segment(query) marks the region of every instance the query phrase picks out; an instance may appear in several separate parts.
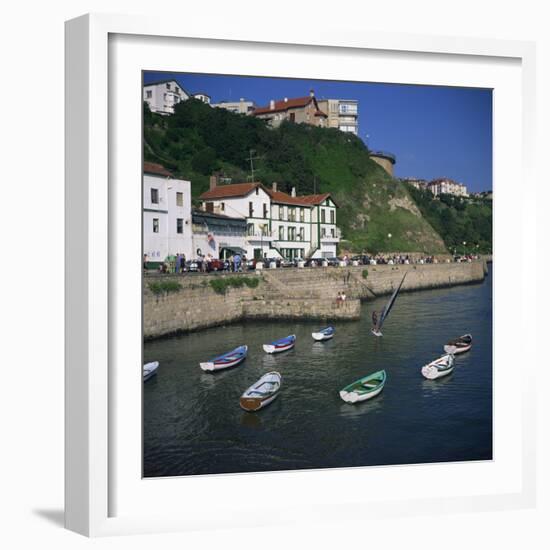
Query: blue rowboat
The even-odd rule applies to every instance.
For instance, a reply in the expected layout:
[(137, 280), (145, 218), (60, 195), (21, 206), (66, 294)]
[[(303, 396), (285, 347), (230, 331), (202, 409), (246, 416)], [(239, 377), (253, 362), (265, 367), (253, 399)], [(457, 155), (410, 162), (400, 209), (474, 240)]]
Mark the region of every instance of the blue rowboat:
[(333, 326), (328, 326), (328, 327), (312, 333), (313, 340), (320, 341), (331, 339), (335, 335), (335, 330)]
[(277, 353), (286, 351), (291, 349), (295, 346), (296, 336), (294, 335), (290, 335), (286, 337), (275, 341), (268, 344), (264, 344), (263, 348), (266, 353)]
[(229, 352), (214, 358), (206, 362), (200, 363), (200, 367), (205, 371), (215, 371), (235, 366), (241, 363), (246, 358), (248, 349), (247, 345), (243, 345)]

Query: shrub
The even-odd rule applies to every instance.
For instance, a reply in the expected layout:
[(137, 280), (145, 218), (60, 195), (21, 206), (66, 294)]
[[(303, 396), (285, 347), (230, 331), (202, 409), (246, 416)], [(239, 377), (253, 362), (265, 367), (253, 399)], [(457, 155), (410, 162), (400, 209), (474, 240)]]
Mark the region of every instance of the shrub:
[(149, 281), (148, 286), (151, 291), (152, 292), (157, 295), (164, 293), (177, 292), (182, 288), (180, 283), (176, 281), (170, 280), (150, 282)]
[(365, 279), (367, 279), (368, 275), (368, 269), (364, 269), (362, 272), (362, 277)]
[(255, 277), (225, 277), (223, 278), (216, 278), (210, 281), (210, 284), (214, 291), (219, 294), (225, 294), (228, 288), (238, 288), (242, 287), (246, 285), (250, 288), (256, 288), (259, 283), (259, 278)]

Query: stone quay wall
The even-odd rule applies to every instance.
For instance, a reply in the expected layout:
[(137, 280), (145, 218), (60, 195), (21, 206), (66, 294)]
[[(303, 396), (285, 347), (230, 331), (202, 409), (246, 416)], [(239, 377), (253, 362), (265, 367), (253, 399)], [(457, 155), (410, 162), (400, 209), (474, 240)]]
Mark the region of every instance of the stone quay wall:
[[(180, 332), (187, 332), (247, 319), (290, 319), (357, 320), (360, 316), (360, 301), (391, 293), (399, 283), (406, 271), (407, 275), (401, 291), (413, 291), (482, 282), (487, 272), (486, 261), (475, 261), (470, 263), (454, 263), (370, 266), (264, 270), (239, 274), (221, 274), (145, 275), (143, 289), (143, 322), (144, 338), (149, 339)], [(255, 288), (247, 287), (229, 288), (222, 294), (215, 291), (209, 282), (228, 277), (255, 278), (260, 280)], [(179, 290), (157, 294), (151, 291), (148, 284), (161, 281), (176, 281), (182, 286)], [(343, 304), (337, 304), (336, 297), (339, 291), (345, 292), (348, 300)]]

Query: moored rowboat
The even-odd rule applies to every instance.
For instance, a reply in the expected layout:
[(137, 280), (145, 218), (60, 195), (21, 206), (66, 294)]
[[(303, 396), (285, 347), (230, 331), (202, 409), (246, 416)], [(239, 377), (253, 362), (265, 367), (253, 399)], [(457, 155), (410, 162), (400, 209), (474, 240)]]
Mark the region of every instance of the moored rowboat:
[(444, 351), (448, 354), (457, 354), (466, 352), (470, 350), (472, 346), (472, 338), (471, 334), (467, 334), (460, 337), (450, 341), (444, 346)]
[(200, 363), (200, 367), (205, 371), (215, 371), (235, 366), (241, 363), (246, 358), (248, 349), (247, 345), (243, 345), (227, 353), (214, 358), (209, 361)]
[(316, 332), (313, 332), (312, 335), (313, 339), (317, 341), (322, 341), (330, 339), (334, 336), (335, 330), (333, 326), (329, 326)]
[(386, 374), (385, 370), (381, 370), (358, 380), (347, 386), (339, 392), (341, 398), (345, 401), (351, 403), (361, 402), (374, 397), (382, 391), (386, 381)]
[(448, 375), (453, 371), (454, 365), (454, 355), (448, 354), (441, 357), (422, 367), (421, 372), (424, 377), (431, 380), (439, 378)]
[(266, 374), (244, 392), (240, 398), (240, 406), (245, 410), (251, 412), (259, 410), (269, 404), (277, 397), (281, 387), (282, 379), (280, 373), (274, 371)]
[(157, 370), (159, 366), (159, 362), (157, 361), (153, 361), (155, 362), (150, 362), (143, 365), (143, 380), (144, 382), (148, 380), (157, 373)]
[(264, 344), (263, 348), (266, 353), (277, 353), (289, 350), (293, 348), (295, 344), (296, 339), (296, 335), (290, 335), (286, 337), (275, 341), (268, 344)]

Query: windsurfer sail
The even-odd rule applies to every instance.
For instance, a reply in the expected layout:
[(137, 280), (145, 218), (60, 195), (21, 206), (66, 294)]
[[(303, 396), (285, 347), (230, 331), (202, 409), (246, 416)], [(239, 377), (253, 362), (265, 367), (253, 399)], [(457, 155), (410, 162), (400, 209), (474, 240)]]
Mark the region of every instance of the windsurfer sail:
[(371, 332), (376, 336), (382, 336), (381, 330), (384, 322), (391, 310), (407, 274), (406, 271), (401, 281), (397, 288), (395, 289), (390, 298), (378, 316), (374, 311), (372, 316), (373, 322), (373, 326)]

